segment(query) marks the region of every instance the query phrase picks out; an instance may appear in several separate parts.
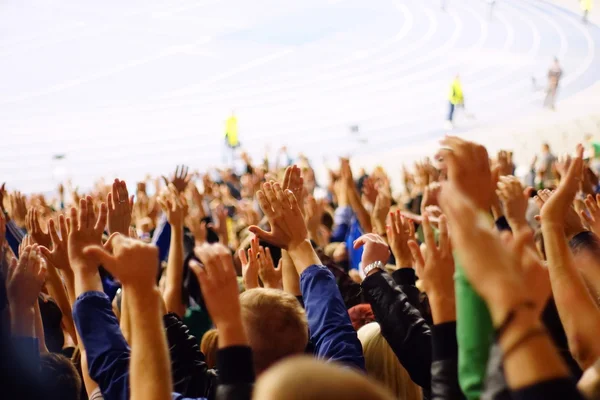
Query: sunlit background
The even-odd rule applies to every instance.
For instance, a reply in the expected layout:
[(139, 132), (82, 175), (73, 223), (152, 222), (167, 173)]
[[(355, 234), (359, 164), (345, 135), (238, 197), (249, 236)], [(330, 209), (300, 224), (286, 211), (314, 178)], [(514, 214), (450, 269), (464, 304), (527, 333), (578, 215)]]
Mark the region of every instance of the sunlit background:
[(470, 119), (459, 113), (456, 131), (463, 132), (499, 125), (541, 110), (547, 69), (556, 55), (565, 69), (559, 96), (561, 102), (578, 95), (600, 79), (600, 29), (592, 24), (583, 25), (574, 7), (562, 8), (568, 1), (498, 0), (492, 10), (486, 0), (447, 0), (444, 11), (439, 0), (339, 0), (172, 1), (140, 0), (91, 2), (70, 0), (36, 1), (1, 1), (0, 7), (0, 180), (25, 191), (50, 190), (67, 178), (84, 187), (100, 176), (138, 179), (172, 170), (175, 164), (184, 163), (201, 170), (222, 164), (225, 119), (233, 112), (237, 115), (241, 144), (253, 157), (274, 156), (280, 147), (287, 144), (291, 154), (304, 153), (317, 163), (328, 162), (343, 154), (377, 156), (378, 152), (426, 142), (443, 135), (449, 85), (455, 74), (461, 74)]

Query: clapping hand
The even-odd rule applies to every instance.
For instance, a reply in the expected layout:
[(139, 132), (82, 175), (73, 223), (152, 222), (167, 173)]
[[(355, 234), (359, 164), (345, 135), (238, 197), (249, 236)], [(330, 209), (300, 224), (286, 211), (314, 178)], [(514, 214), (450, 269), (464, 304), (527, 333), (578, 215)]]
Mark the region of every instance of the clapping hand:
[(496, 192), (503, 205), (504, 214), (510, 226), (515, 232), (527, 226), (526, 213), (529, 202), (530, 194), (533, 189), (531, 188), (524, 189), (519, 180), (513, 176), (501, 176), (497, 185), (497, 190)]
[[(24, 310), (34, 306), (34, 304), (45, 280), (46, 272), (46, 265), (44, 260), (40, 254), (39, 248), (37, 244), (23, 246), (20, 252), (20, 257), (18, 261), (14, 258), (10, 262), (7, 273), (6, 282), (7, 295), (9, 300), (9, 304), (17, 310)], [(14, 318), (19, 317), (15, 315)]]
[(271, 244), (284, 249), (291, 249), (306, 240), (308, 235), (306, 226), (298, 203), (295, 196), (289, 189), (284, 192), (279, 183), (271, 182), (267, 182), (263, 184), (263, 189), (257, 193), (259, 204), (267, 218), (271, 227), (271, 231), (269, 232), (263, 230), (257, 226), (252, 226), (248, 229), (261, 239)]

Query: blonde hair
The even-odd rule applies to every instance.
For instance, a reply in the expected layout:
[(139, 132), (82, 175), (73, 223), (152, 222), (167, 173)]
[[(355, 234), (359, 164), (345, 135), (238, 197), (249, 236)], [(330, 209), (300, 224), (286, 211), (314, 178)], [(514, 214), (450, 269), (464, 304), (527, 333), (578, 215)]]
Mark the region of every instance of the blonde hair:
[(308, 341), (308, 326), (306, 314), (298, 301), (293, 295), (276, 289), (257, 288), (246, 291), (240, 295), (240, 299), (243, 323), (253, 354), (255, 372), (259, 374), (273, 364), (283, 358), (291, 355), (303, 353)]
[(391, 393), (355, 370), (335, 363), (329, 363), (306, 356), (298, 356), (288, 358), (272, 367), (258, 378), (254, 391), (253, 399), (260, 400), (330, 400), (334, 399), (353, 400), (390, 400), (394, 399)]
[(200, 351), (204, 354), (205, 358), (208, 368), (216, 368), (218, 345), (218, 331), (215, 329), (210, 329), (204, 333), (200, 345)]
[(358, 330), (358, 337), (363, 347), (366, 369), (368, 375), (385, 385), (397, 398), (405, 400), (418, 400), (422, 399), (422, 394), (421, 389), (417, 384), (413, 382), (408, 373), (398, 360), (396, 356), (387, 342), (382, 335), (380, 327), (377, 322), (372, 322), (364, 326)]

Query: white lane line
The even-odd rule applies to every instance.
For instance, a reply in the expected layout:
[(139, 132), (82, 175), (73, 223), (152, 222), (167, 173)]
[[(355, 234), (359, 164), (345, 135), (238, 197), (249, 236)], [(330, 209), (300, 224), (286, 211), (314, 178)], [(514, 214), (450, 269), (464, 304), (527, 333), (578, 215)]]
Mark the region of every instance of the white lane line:
[(22, 93), (16, 96), (0, 99), (0, 105), (4, 105), (37, 98), (46, 95), (55, 93), (103, 78), (107, 77), (116, 73), (122, 72), (131, 68), (136, 67), (182, 52), (181, 46), (172, 46), (164, 50), (149, 57), (142, 58), (126, 62), (105, 70), (86, 76), (73, 79), (59, 83), (43, 89)]
[[(248, 85), (242, 85), (236, 86), (235, 97), (234, 104), (239, 104), (239, 94), (244, 93), (249, 97), (254, 97), (262, 93), (275, 92), (285, 92), (314, 83), (327, 80), (338, 77), (349, 70), (361, 68), (361, 64), (358, 64), (354, 61), (366, 58), (386, 49), (392, 45), (404, 39), (412, 27), (414, 22), (414, 18), (407, 6), (401, 4), (394, 3), (395, 7), (403, 14), (405, 23), (399, 32), (392, 38), (381, 44), (374, 50), (365, 50), (366, 54), (355, 54), (340, 61), (324, 66), (324, 68), (311, 73), (310, 77), (304, 80), (292, 79), (299, 75), (306, 78), (307, 73), (294, 71), (292, 74), (279, 74), (271, 78), (266, 85), (263, 81), (253, 82)], [(157, 99), (170, 99), (197, 93), (196, 91), (192, 92), (188, 92), (183, 88), (169, 93), (163, 96), (157, 96)], [(249, 92), (253, 89), (258, 89), (258, 92)], [(346, 69), (339, 69), (344, 66)], [(270, 90), (267, 88), (275, 88)]]
[(156, 96), (151, 99), (155, 100), (175, 98), (178, 97), (191, 95), (202, 92), (206, 90), (206, 86), (228, 78), (237, 74), (267, 63), (287, 55), (293, 52), (293, 50), (288, 48), (267, 55), (253, 60), (214, 76), (199, 83), (189, 86), (185, 88), (172, 91), (165, 95)]

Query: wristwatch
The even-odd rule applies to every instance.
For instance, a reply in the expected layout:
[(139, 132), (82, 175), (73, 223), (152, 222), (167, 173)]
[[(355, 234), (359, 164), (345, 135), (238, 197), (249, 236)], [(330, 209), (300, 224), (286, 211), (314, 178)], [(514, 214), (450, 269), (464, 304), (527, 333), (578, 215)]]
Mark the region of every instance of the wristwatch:
[(365, 276), (368, 276), (370, 272), (376, 269), (384, 270), (384, 264), (380, 261), (376, 261), (372, 263), (363, 268), (363, 269)]

